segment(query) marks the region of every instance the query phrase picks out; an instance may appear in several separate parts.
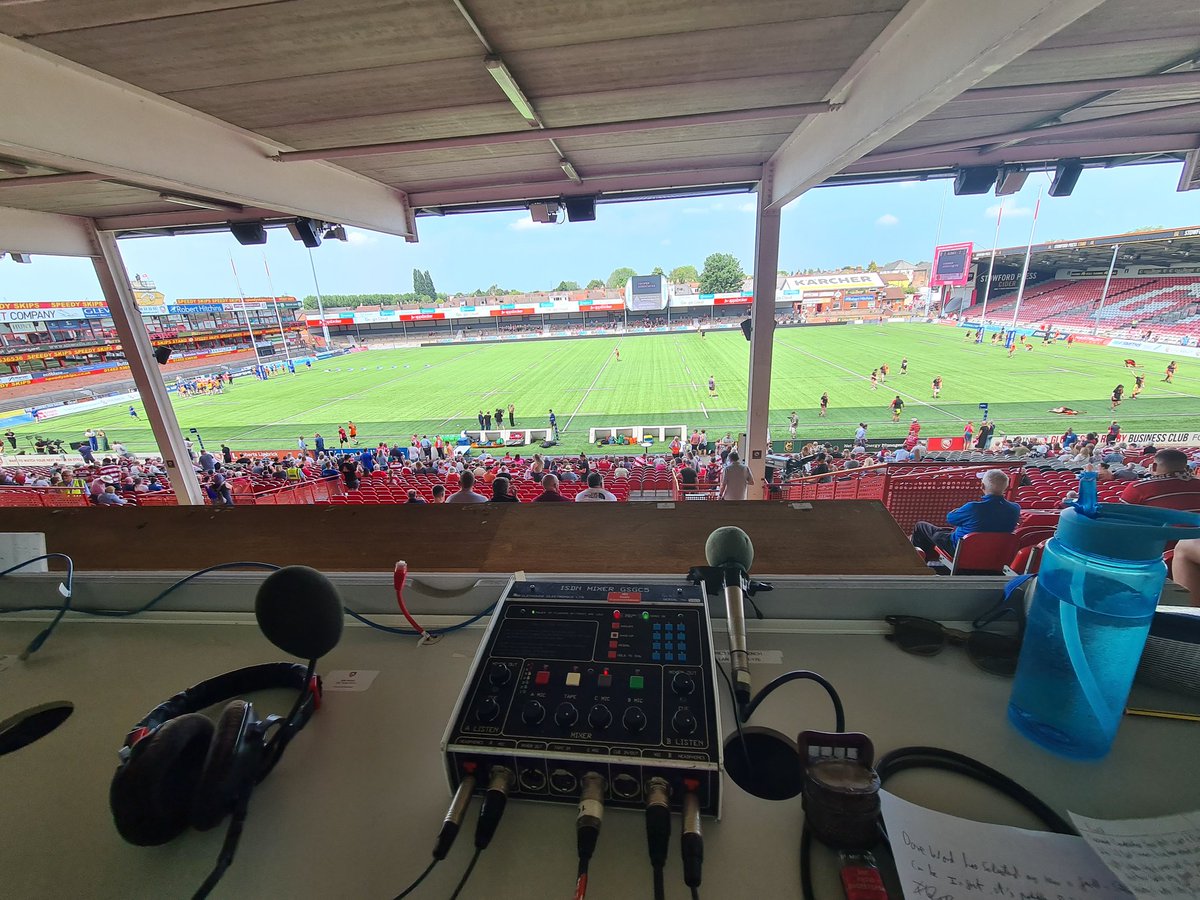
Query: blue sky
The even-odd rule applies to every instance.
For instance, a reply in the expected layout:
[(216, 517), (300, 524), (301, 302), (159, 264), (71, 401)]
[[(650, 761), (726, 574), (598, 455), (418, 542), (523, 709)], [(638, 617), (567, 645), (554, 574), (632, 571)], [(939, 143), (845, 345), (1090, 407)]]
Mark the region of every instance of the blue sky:
[[(524, 290), (549, 289), (563, 279), (585, 283), (626, 265), (642, 272), (690, 263), (700, 268), (709, 252), (732, 252), (750, 272), (753, 247), (753, 195), (600, 205), (595, 222), (534, 226), (527, 214), (516, 212), (418, 219), (419, 243), (352, 229), (349, 243), (327, 242), (313, 253), (323, 293), (402, 293), (411, 290), (412, 268), (429, 269), (439, 292), (468, 291), (493, 284)], [(945, 181), (926, 183), (816, 189), (793, 202), (783, 212), (780, 267), (791, 270), (930, 258), (944, 196), (947, 200), (941, 242), (974, 241), (982, 250), (991, 247), (999, 200), (992, 196), (954, 197)], [(246, 295), (271, 295), (263, 265), (264, 249), (277, 293), (304, 296), (314, 291), (306, 250), (283, 230), (274, 230), (265, 247), (242, 247), (228, 234), (121, 241), (128, 271), (149, 274), (169, 298), (237, 296), (229, 259), (233, 255)], [(1176, 226), (1200, 224), (1200, 195), (1176, 192), (1179, 164), (1085, 171), (1071, 197), (1043, 199), (1035, 240), (1067, 239), (1115, 233), (1149, 225)], [(100, 297), (90, 261), (36, 257), (32, 266), (0, 261), (0, 300), (68, 300)], [(1000, 246), (1021, 246), (1027, 240), (1038, 187), (1048, 187), (1048, 176), (1032, 175), (1021, 192), (1005, 199)]]

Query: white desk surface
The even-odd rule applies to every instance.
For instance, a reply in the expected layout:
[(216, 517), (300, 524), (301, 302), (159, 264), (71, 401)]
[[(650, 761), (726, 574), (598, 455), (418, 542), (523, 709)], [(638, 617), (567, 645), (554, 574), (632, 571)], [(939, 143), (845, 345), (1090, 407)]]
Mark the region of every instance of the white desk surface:
[[(230, 668), (280, 659), (247, 616), (241, 624), (67, 621), (32, 660), (0, 670), (0, 720), (39, 702), (70, 699), (77, 710), (58, 731), (1, 760), (0, 892), (7, 897), (188, 898), (213, 865), (225, 829), (185, 834), (162, 848), (139, 848), (122, 843), (111, 822), (107, 794), (122, 737), (150, 708), (180, 689)], [(363, 693), (327, 693), (322, 708), (254, 796), (238, 856), (213, 897), (392, 898), (424, 868), (448, 800), (438, 743), (483, 630), (468, 629), (429, 647), (355, 626), (320, 668), (381, 670), (373, 685)], [(792, 667), (811, 667), (834, 681), (845, 703), (848, 727), (870, 734), (879, 754), (903, 745), (932, 744), (967, 753), (1009, 774), (1058, 809), (1105, 817), (1139, 817), (1179, 812), (1200, 806), (1199, 730), (1195, 724), (1127, 718), (1109, 758), (1097, 763), (1072, 763), (1049, 754), (1021, 738), (1004, 719), (1010, 681), (982, 674), (954, 647), (932, 660), (905, 655), (877, 634), (844, 634), (803, 632), (805, 622), (775, 622), (750, 637), (754, 648), (783, 650), (784, 666), (758, 666), (756, 685)], [(799, 798), (774, 804), (745, 795), (727, 780), (723, 820), (706, 824), (704, 898), (798, 898), (798, 844), (802, 817)], [(549, 898), (570, 896), (575, 876), (574, 807), (513, 803), (462, 898)], [(609, 809), (592, 869), (588, 895), (594, 900), (650, 896), (650, 876), (641, 814)], [(982, 788), (945, 773), (906, 773), (889, 787), (908, 798), (961, 816), (1031, 826), (1026, 814)], [(830, 703), (814, 684), (788, 684), (763, 704), (753, 721), (795, 735), (804, 728), (832, 728)], [(413, 897), (447, 898), (469, 859), (476, 804), (453, 851)], [(42, 627), (33, 622), (0, 622), (0, 654), (15, 653)], [(675, 831), (667, 872), (668, 898), (685, 897)], [(817, 874), (818, 897), (841, 897), (828, 857), (820, 856)], [(1195, 710), (1194, 698), (1142, 695), (1142, 704)], [(284, 712), (292, 697), (281, 691), (259, 703), (258, 712)], [(733, 728), (726, 703), (725, 729)]]

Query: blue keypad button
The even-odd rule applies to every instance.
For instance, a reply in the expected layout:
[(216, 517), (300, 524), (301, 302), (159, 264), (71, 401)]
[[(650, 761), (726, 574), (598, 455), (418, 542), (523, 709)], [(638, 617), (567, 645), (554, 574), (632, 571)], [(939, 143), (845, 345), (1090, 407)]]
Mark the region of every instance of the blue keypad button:
[(665, 627), (667, 631), (673, 631), (675, 627), (673, 623), (667, 623)]
[(670, 641), (666, 641), (664, 645), (664, 649), (669, 651), (674, 649), (674, 643)]
[(675, 658), (673, 653), (669, 652), (665, 654), (665, 658), (666, 662), (673, 662)]
[(660, 642), (652, 642), (651, 649), (653, 650), (657, 650), (661, 649), (661, 647)]
[(662, 655), (658, 652), (652, 652), (651, 657), (651, 661), (660, 661)]

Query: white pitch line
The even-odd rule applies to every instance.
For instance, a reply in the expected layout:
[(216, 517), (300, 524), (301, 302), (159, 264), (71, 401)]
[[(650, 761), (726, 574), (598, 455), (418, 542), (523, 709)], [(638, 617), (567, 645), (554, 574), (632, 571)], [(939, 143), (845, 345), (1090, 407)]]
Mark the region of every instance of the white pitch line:
[[(778, 340), (777, 343), (813, 358), (826, 364), (850, 373), (860, 380), (869, 380), (866, 376), (860, 375), (852, 370), (798, 347)], [(931, 409), (936, 410), (945, 415), (963, 422), (968, 421), (963, 417), (959, 416), (933, 404), (927, 402), (916, 396), (893, 388), (889, 388), (895, 392)]]
[(703, 402), (701, 402), (700, 407), (704, 414), (706, 419), (710, 418), (708, 412), (708, 411)]
[[(296, 423), (298, 418), (327, 407), (344, 403), (348, 399), (388, 386), (409, 377), (426, 371), (426, 369), (410, 370), (410, 371), (384, 382), (322, 404), (297, 412), (287, 420), (267, 423), (255, 428), (232, 437), (229, 439), (242, 441), (249, 435), (267, 428)], [(461, 359), (478, 352), (485, 348), (480, 347), (446, 360), (431, 364), (427, 367), (431, 369)]]
[[(503, 385), (484, 394), (482, 399), (486, 401), (490, 397), (498, 393), (505, 387), (537, 367), (562, 351), (564, 347), (560, 346), (532, 366), (519, 370)], [(434, 426), (435, 430), (455, 420), (468, 417), (469, 413), (464, 410), (450, 417), (445, 419)]]
[(613, 358), (613, 353), (608, 353), (603, 364), (591, 384), (584, 393), (581, 399), (563, 427), (560, 433), (564, 433), (568, 431), (571, 423), (579, 411), (594, 387)]

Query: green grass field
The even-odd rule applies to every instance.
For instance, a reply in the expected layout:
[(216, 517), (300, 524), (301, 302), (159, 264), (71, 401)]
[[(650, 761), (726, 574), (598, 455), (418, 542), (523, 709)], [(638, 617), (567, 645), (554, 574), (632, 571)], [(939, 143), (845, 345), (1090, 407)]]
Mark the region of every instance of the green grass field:
[[(549, 407), (557, 413), (564, 453), (586, 449), (589, 427), (659, 424), (706, 428), (711, 436), (744, 429), (749, 344), (736, 332), (654, 335), (371, 351), (342, 357), (264, 382), (239, 377), (224, 396), (174, 399), (180, 426), (197, 428), (208, 446), (226, 442), (236, 450), (293, 447), (298, 435), (320, 433), (335, 446), (337, 425), (354, 419), (363, 444), (477, 427), (476, 410), (515, 403), (518, 427), (544, 427)], [(967, 420), (980, 421), (979, 402), (987, 401), (1000, 434), (1102, 430), (1116, 417), (1126, 431), (1185, 431), (1200, 428), (1200, 363), (1183, 357), (1174, 385), (1161, 382), (1167, 356), (1089, 345), (1042, 347), (1009, 358), (1003, 348), (963, 342), (963, 331), (942, 326), (910, 325), (789, 328), (775, 332), (771, 422), (774, 437), (785, 438), (788, 413), (798, 411), (801, 438), (850, 437), (859, 421), (869, 422), (871, 437), (901, 437), (911, 416), (919, 417), (926, 435), (958, 435)], [(54, 419), (14, 430), (78, 441), (87, 427), (100, 429), (135, 450), (153, 450), (153, 439), (144, 415), (133, 421), (123, 405)], [(1115, 415), (1109, 413), (1109, 395), (1118, 382), (1131, 392), (1134, 376), (1122, 364), (1132, 354), (1144, 368), (1148, 385), (1139, 400), (1126, 400)], [(869, 372), (884, 362), (893, 370), (886, 385), (870, 390)], [(892, 425), (887, 405), (898, 392), (907, 404), (900, 424)], [(817, 418), (818, 397), (826, 390), (832, 399), (827, 419)], [(930, 380), (939, 373), (945, 380), (940, 400), (931, 399)], [(1047, 412), (1062, 404), (1081, 413), (1070, 418)], [(708, 376), (717, 378), (718, 397), (709, 397)], [(909, 358), (909, 375), (899, 375), (899, 362)]]

